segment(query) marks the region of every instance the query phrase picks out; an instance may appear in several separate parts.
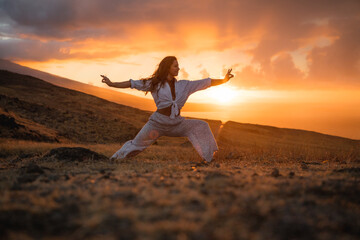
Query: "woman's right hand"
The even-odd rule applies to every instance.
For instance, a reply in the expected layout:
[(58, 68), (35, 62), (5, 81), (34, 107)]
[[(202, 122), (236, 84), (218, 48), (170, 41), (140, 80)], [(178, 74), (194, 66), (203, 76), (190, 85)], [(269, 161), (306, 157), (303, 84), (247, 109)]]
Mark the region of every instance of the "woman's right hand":
[(112, 83), (109, 78), (104, 75), (100, 75), (102, 78), (102, 82), (108, 84), (106, 85), (110, 85)]
[(226, 75), (224, 79), (226, 83), (228, 81), (235, 76), (232, 74), (231, 73), (232, 69), (229, 69), (226, 74)]

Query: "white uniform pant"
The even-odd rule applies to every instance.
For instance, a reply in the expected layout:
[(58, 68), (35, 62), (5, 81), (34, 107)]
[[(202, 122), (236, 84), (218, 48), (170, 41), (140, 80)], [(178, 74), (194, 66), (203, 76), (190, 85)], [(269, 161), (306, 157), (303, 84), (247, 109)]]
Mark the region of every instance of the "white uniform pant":
[(143, 127), (133, 140), (128, 141), (110, 158), (117, 159), (122, 159), (126, 157), (134, 156), (142, 151), (152, 144), (158, 138), (162, 136), (177, 137), (187, 137), (201, 157), (207, 162), (211, 162), (214, 154), (218, 149), (216, 141), (207, 122), (200, 120), (190, 119), (186, 119), (182, 116), (178, 116), (174, 119), (160, 113), (154, 112), (149, 118), (149, 120)]

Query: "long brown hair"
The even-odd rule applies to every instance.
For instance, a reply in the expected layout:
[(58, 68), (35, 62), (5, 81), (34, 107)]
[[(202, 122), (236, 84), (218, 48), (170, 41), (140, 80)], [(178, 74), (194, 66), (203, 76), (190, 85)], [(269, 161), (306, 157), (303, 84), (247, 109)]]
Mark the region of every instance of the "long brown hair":
[[(170, 68), (174, 61), (178, 59), (174, 56), (167, 56), (160, 62), (158, 67), (155, 71), (150, 77), (141, 79), (142, 81), (143, 79), (143, 84), (146, 84), (147, 81), (151, 81), (150, 90), (148, 91), (153, 92), (157, 87), (159, 83), (161, 87), (167, 82), (167, 78), (169, 73)], [(149, 92), (147, 91), (146, 91), (145, 95)]]

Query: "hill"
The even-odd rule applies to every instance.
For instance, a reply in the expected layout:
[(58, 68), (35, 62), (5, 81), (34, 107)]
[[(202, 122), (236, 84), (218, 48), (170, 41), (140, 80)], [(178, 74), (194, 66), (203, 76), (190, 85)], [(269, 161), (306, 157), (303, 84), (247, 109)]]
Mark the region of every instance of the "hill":
[[(69, 79), (65, 78), (27, 67), (20, 65), (4, 59), (0, 59), (0, 69), (21, 74), (26, 75), (32, 76), (36, 78), (41, 79), (54, 85), (71, 89), (82, 92), (102, 98), (113, 102), (132, 107), (141, 109), (147, 111), (155, 111), (156, 107), (153, 101), (146, 98), (142, 98), (134, 96), (130, 94), (123, 93), (115, 90), (94, 86)], [(188, 103), (183, 107), (183, 111), (197, 111), (195, 112), (204, 111), (214, 111), (220, 107), (216, 105), (209, 106), (204, 104)], [(100, 76), (99, 79), (100, 82)]]
[[(141, 128), (147, 121), (151, 112), (141, 110), (112, 102), (84, 93), (57, 86), (36, 78), (6, 71), (0, 70), (0, 97), (1, 125), (2, 129), (0, 137), (14, 138), (41, 141), (62, 141), (97, 143), (118, 142), (123, 142), (134, 137)], [(215, 124), (219, 127), (221, 121), (209, 121)]]
[(341, 137), (303, 130), (282, 128), (254, 124), (240, 123), (229, 121), (224, 124), (221, 129), (218, 140), (219, 144), (224, 148), (231, 148), (231, 152), (228, 158), (237, 158), (242, 159), (247, 156), (252, 156), (256, 155), (259, 161), (266, 159), (275, 162), (283, 161), (287, 162), (289, 161), (298, 162), (305, 161), (309, 162), (336, 161), (348, 159), (348, 160), (360, 162), (360, 141)]
[(109, 89), (94, 86), (76, 81), (58, 76), (34, 69), (20, 65), (4, 59), (0, 59), (0, 69), (5, 70), (16, 73), (32, 76), (36, 78), (41, 79), (54, 85), (71, 89), (100, 97), (107, 100), (125, 105), (139, 108), (139, 102), (142, 101), (141, 108), (144, 110), (153, 110), (155, 105), (151, 100), (143, 98), (136, 97), (132, 95), (124, 93)]
[[(150, 114), (141, 110), (121, 105), (80, 92), (57, 86), (33, 77), (4, 71), (0, 71), (0, 93), (2, 117), (3, 121), (1, 126), (6, 128), (6, 122), (13, 122), (14, 126), (11, 133), (2, 131), (2, 137), (17, 137), (21, 139), (40, 140), (44, 139), (56, 141), (89, 142), (108, 142), (123, 141), (135, 135)], [(34, 125), (38, 126), (36, 131)]]

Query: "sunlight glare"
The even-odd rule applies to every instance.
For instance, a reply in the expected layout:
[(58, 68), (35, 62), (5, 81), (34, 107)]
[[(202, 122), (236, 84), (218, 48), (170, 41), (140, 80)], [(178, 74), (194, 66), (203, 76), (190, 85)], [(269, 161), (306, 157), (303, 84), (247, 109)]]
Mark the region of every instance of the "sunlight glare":
[(222, 86), (217, 86), (213, 88), (212, 87), (208, 93), (208, 94), (210, 98), (216, 101), (215, 104), (228, 104), (228, 105), (232, 104), (238, 94), (236, 90), (233, 88), (229, 86), (220, 85)]

